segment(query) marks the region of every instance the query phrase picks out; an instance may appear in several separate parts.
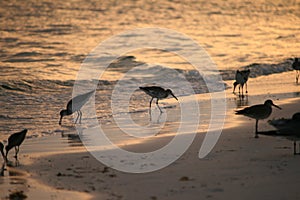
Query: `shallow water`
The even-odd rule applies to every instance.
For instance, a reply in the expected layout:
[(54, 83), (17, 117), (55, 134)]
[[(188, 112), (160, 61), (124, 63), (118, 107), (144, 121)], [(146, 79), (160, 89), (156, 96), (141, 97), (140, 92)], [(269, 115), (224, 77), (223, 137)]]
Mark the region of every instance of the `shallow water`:
[[(300, 0), (252, 1), (233, 0), (227, 1), (216, 0), (210, 1), (195, 1), (191, 0), (183, 2), (171, 0), (161, 2), (144, 0), (138, 2), (130, 0), (126, 1), (63, 1), (54, 3), (50, 0), (34, 1), (0, 1), (0, 41), (1, 51), (0, 96), (1, 108), (0, 119), (0, 140), (5, 140), (9, 134), (24, 128), (29, 128), (29, 136), (37, 136), (50, 134), (72, 128), (58, 126), (59, 112), (71, 97), (74, 82), (77, 72), (85, 58), (99, 43), (112, 36), (134, 28), (149, 27), (169, 28), (185, 34), (200, 44), (209, 54), (221, 73), (223, 80), (232, 80), (236, 69), (249, 67), (251, 71), (251, 77), (283, 72), (291, 70), (291, 57), (299, 56), (300, 42)], [(123, 56), (128, 56), (115, 61), (104, 74), (98, 84), (95, 101), (98, 120), (107, 125), (112, 121), (111, 116), (123, 111), (111, 112), (110, 103), (112, 90), (124, 73), (136, 66), (140, 67), (124, 82), (137, 88), (135, 84), (155, 83), (155, 80), (164, 79), (178, 97), (192, 94), (183, 87), (174, 86), (173, 83), (187, 78), (195, 93), (204, 93), (208, 91), (206, 85), (201, 76), (187, 61), (171, 52), (151, 49), (140, 49), (133, 52), (128, 52)], [(136, 90), (130, 100), (130, 112), (141, 113), (142, 117), (146, 117), (149, 97), (140, 91)], [(184, 47), (191, 51), (183, 39), (176, 47)], [(121, 45), (117, 41), (112, 45), (116, 48)], [(70, 119), (64, 119), (67, 125), (71, 125)], [(171, 107), (177, 105), (172, 102)], [(136, 37), (132, 35), (127, 37)]]

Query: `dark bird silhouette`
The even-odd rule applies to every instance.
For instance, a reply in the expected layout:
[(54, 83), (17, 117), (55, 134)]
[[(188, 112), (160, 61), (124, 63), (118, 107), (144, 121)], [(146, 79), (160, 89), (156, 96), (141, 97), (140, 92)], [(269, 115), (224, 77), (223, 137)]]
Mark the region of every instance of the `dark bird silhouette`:
[(258, 138), (258, 121), (261, 120), (268, 118), (271, 115), (272, 111), (272, 106), (277, 107), (275, 108), (281, 109), (281, 108), (273, 103), (272, 100), (267, 100), (263, 103), (265, 104), (254, 105), (249, 107), (247, 107), (241, 110), (236, 111), (237, 116), (238, 115), (243, 115), (252, 118), (256, 120), (255, 129), (255, 138)]
[(150, 101), (149, 111), (151, 111), (151, 105), (154, 98), (156, 98), (157, 99), (156, 104), (162, 114), (162, 111), (158, 104), (158, 101), (161, 99), (167, 98), (170, 94), (171, 95), (178, 101), (177, 97), (176, 97), (170, 89), (166, 89), (156, 86), (152, 86), (148, 87), (138, 87), (142, 90), (147, 94), (152, 97)]
[(270, 125), (274, 126), (277, 130), (278, 131), (272, 131), (259, 133), (261, 134), (271, 136), (276, 136), (283, 137), (287, 139), (292, 140), (294, 143), (294, 155), (299, 154), (300, 154), (300, 152), (298, 153), (297, 154), (296, 147), (296, 143), (299, 139), (300, 141), (300, 113), (298, 112), (293, 115), (291, 119), (283, 119), (285, 118), (270, 120), (268, 121)]
[(247, 83), (250, 73), (250, 69), (246, 69), (248, 70), (243, 70), (241, 71), (237, 70), (236, 73), (235, 79), (236, 81), (232, 84), (234, 85), (233, 92), (234, 94), (235, 92), (236, 86), (239, 85), (239, 95), (240, 93), (240, 89), (242, 89), (242, 97), (243, 95), (243, 88), (245, 84), (246, 89), (246, 93), (248, 93), (247, 87)]
[(73, 114), (75, 112), (77, 112), (77, 117), (75, 123), (76, 124), (79, 117), (79, 123), (81, 123), (82, 112), (80, 110), (83, 106), (90, 98), (95, 91), (95, 90), (79, 95), (71, 99), (68, 103), (65, 110), (61, 110), (60, 112), (60, 116), (59, 125), (61, 125), (63, 117), (66, 116)]
[(19, 148), (22, 143), (24, 140), (26, 136), (26, 134), (28, 130), (26, 129), (25, 129), (20, 132), (15, 133), (11, 135), (8, 139), (8, 143), (6, 147), (5, 146), (6, 151), (6, 155), (5, 156), (7, 162), (8, 158), (7, 160), (8, 153), (13, 147), (15, 147), (15, 157), (17, 160), (17, 155), (19, 151)]
[(300, 71), (300, 63), (298, 59), (299, 58), (295, 58), (293, 63), (292, 64), (293, 69), (296, 70), (296, 84), (298, 84), (299, 75)]
[(0, 142), (0, 151), (4, 160), (6, 160), (5, 157), (4, 150), (4, 146), (2, 142)]

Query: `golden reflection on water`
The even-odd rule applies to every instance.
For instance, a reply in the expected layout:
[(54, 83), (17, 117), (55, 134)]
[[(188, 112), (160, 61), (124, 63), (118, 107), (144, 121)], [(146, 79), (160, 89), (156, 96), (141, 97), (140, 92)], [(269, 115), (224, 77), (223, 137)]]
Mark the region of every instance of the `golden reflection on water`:
[[(49, 0), (24, 2), (16, 0), (12, 1), (2, 1), (0, 6), (1, 18), (1, 59), (0, 64), (5, 67), (3, 79), (34, 78), (67, 80), (74, 79), (79, 68), (86, 55), (102, 41), (114, 35), (130, 29), (145, 27), (158, 27), (169, 28), (184, 33), (202, 45), (209, 53), (220, 69), (236, 68), (256, 62), (277, 62), (290, 57), (299, 56), (299, 45), (300, 29), (299, 25), (300, 9), (300, 0), (294, 0), (286, 1), (282, 0), (270, 1), (266, 0), (248, 1), (237, 0), (223, 1), (219, 0), (207, 1), (197, 1), (191, 0), (183, 2), (171, 1), (156, 2), (146, 0), (137, 2), (129, 0), (120, 2), (116, 1), (92, 1), (88, 2), (76, 1), (63, 1), (56, 4)], [(157, 55), (168, 63), (181, 62), (159, 52), (149, 52), (138, 57), (141, 60), (155, 59)]]

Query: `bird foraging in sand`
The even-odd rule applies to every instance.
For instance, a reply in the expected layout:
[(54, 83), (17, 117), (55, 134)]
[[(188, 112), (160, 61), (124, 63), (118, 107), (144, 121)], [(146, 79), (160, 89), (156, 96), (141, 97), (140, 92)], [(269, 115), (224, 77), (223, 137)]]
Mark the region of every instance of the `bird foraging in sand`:
[(26, 134), (28, 130), (26, 129), (25, 129), (20, 132), (15, 133), (11, 135), (8, 139), (8, 143), (5, 148), (6, 149), (6, 153), (5, 158), (7, 162), (8, 158), (7, 160), (8, 153), (14, 146), (15, 150), (15, 157), (17, 160), (17, 156), (19, 151), (20, 146), (24, 140), (26, 136)]
[(242, 71), (238, 70), (236, 71), (235, 82), (233, 83), (234, 87), (233, 89), (233, 93), (235, 93), (236, 86), (239, 85), (239, 95), (240, 93), (240, 88), (242, 91), (242, 97), (243, 95), (243, 88), (245, 84), (246, 89), (246, 93), (248, 93), (247, 86), (247, 82), (249, 77), (250, 71), (250, 69), (246, 69), (248, 70), (240, 70)]
[(292, 67), (295, 71), (296, 69), (296, 84), (298, 84), (299, 75), (300, 71), (300, 63), (298, 59), (299, 58), (295, 58), (293, 64), (292, 62)]
[(95, 90), (88, 92), (77, 96), (73, 98), (68, 102), (65, 110), (61, 110), (60, 112), (60, 116), (59, 125), (61, 125), (63, 117), (66, 116), (73, 114), (75, 112), (77, 112), (77, 117), (75, 121), (75, 125), (76, 124), (78, 119), (79, 119), (79, 123), (81, 123), (81, 120), (82, 114), (81, 110), (80, 110), (83, 106), (90, 98), (95, 91)]
[(158, 101), (161, 99), (167, 98), (170, 94), (171, 95), (178, 101), (177, 97), (176, 97), (170, 89), (165, 89), (161, 87), (157, 86), (152, 86), (148, 87), (138, 87), (142, 90), (147, 94), (152, 97), (150, 101), (149, 109), (150, 109), (149, 111), (151, 111), (151, 107), (152, 102), (155, 97), (157, 99), (156, 104), (162, 114), (162, 111), (158, 104)]
[(265, 104), (252, 105), (254, 106), (247, 107), (241, 110), (236, 111), (237, 116), (238, 115), (243, 115), (252, 118), (256, 120), (255, 129), (255, 138), (258, 138), (258, 121), (261, 120), (268, 118), (271, 115), (272, 111), (272, 106), (277, 107), (275, 108), (281, 109), (280, 107), (274, 104), (272, 100), (267, 100), (263, 103)]

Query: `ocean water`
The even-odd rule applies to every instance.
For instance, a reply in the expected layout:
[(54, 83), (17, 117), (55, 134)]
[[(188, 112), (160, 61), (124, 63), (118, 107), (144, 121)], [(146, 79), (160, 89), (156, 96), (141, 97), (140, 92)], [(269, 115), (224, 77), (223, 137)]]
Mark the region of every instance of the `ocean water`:
[[(223, 80), (233, 80), (236, 69), (251, 69), (251, 78), (276, 73), (280, 73), (292, 70), (291, 65), (293, 57), (300, 57), (300, 0), (261, 0), (253, 1), (231, 0), (227, 1), (219, 0), (208, 1), (190, 0), (183, 2), (175, 0), (161, 1), (137, 1), (131, 0), (121, 1), (83, 1), (71, 0), (55, 2), (49, 0), (33, 1), (0, 1), (0, 70), (0, 100), (1, 104), (0, 121), (0, 140), (5, 140), (9, 134), (25, 128), (29, 129), (29, 136), (37, 136), (51, 134), (65, 130), (73, 130), (71, 119), (64, 119), (65, 124), (70, 126), (62, 127), (58, 126), (59, 111), (66, 106), (67, 101), (72, 97), (73, 86), (82, 63), (99, 44), (117, 34), (137, 28), (152, 27), (167, 28), (184, 34), (198, 43), (208, 54), (217, 67)], [(137, 113), (142, 117), (147, 116), (148, 96), (138, 90), (138, 85), (157, 84), (157, 80), (164, 80), (167, 86), (172, 88), (177, 97), (209, 92), (203, 77), (188, 61), (172, 52), (183, 47), (193, 52), (182, 38), (174, 38), (181, 41), (168, 50), (154, 49), (138, 49), (134, 51), (127, 52), (112, 63), (97, 81), (96, 104), (97, 119), (108, 126), (112, 121), (112, 115), (122, 115), (122, 111), (111, 111), (111, 97), (116, 85), (129, 85), (136, 88), (130, 98), (130, 112)], [(117, 40), (110, 47), (115, 49), (124, 48), (124, 44)], [(174, 83), (188, 81), (193, 91)], [(133, 34), (127, 36), (128, 40), (139, 36)], [(140, 40), (146, 46), (148, 40)], [(124, 75), (132, 72), (129, 77)]]

